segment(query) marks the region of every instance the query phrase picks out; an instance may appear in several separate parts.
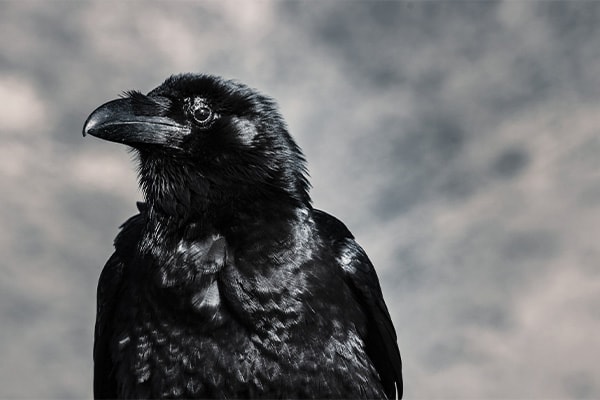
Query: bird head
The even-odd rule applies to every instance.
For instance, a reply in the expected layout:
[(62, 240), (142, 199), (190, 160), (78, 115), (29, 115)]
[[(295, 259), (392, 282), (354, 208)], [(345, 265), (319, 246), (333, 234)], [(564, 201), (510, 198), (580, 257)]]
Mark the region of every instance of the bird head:
[(225, 209), (237, 209), (256, 203), (275, 202), (283, 206), (308, 207), (310, 203), (304, 158), (300, 149), (289, 134), (273, 100), (238, 82), (207, 75), (185, 74), (170, 77), (162, 84), (145, 95), (137, 91), (126, 92), (121, 98), (100, 105), (86, 120), (82, 134), (128, 145), (138, 153), (140, 184), (149, 203), (169, 214), (190, 214), (198, 207), (204, 213), (209, 206)]

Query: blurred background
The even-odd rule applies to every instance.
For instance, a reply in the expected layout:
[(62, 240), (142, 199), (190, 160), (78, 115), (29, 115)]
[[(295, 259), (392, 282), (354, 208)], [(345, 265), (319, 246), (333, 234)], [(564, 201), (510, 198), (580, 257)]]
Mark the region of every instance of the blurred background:
[(95, 107), (131, 88), (147, 92), (175, 72), (206, 72), (240, 80), (277, 99), (291, 131), (306, 154), (312, 179), (314, 204), (344, 220), (375, 263), (398, 334), (404, 365), (406, 398), (493, 399), (600, 398), (600, 252), (597, 242), (600, 232), (600, 2), (338, 1), (316, 2), (288, 1), (119, 2), (33, 1), (0, 1), (0, 398), (91, 398), (93, 329), (97, 280), (120, 224), (136, 211), (135, 202), (141, 199), (130, 155), (123, 146), (80, 136), (84, 120)]

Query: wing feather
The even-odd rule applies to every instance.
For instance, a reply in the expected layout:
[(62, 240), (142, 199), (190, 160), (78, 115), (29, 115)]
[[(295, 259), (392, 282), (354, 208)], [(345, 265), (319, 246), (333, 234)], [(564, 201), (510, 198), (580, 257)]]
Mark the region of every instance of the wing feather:
[(139, 202), (138, 207), (141, 213), (132, 217), (121, 226), (121, 231), (115, 240), (115, 246), (116, 250), (111, 256), (105, 265), (100, 276), (97, 291), (97, 308), (95, 328), (95, 336), (93, 353), (94, 361), (94, 397), (106, 399), (118, 397), (116, 380), (114, 367), (111, 355), (110, 342), (114, 329), (114, 315), (124, 284), (123, 277), (128, 263), (133, 255), (141, 234), (142, 228), (145, 220), (144, 205)]
[(356, 242), (353, 236), (343, 223), (336, 218), (320, 210), (314, 210), (314, 219), (320, 230), (328, 240), (332, 241), (341, 267), (347, 282), (362, 305), (369, 319), (369, 324), (365, 340), (367, 348), (367, 352), (380, 376), (383, 385), (388, 398), (402, 397), (403, 387), (401, 358), (397, 342), (397, 336), (389, 312), (385, 303), (377, 275), (373, 266), (365, 252)]

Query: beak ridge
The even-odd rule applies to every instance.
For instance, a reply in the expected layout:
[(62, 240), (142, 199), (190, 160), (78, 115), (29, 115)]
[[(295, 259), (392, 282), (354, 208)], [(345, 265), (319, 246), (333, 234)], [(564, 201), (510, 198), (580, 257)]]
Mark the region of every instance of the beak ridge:
[(155, 115), (156, 107), (145, 109), (134, 104), (132, 98), (124, 98), (110, 101), (100, 106), (89, 115), (84, 124), (82, 131), (83, 136), (90, 135), (106, 140), (130, 145), (134, 147), (139, 144), (152, 144), (165, 145), (169, 147), (177, 147), (177, 143), (190, 131), (189, 127), (178, 123), (172, 119), (161, 115)]

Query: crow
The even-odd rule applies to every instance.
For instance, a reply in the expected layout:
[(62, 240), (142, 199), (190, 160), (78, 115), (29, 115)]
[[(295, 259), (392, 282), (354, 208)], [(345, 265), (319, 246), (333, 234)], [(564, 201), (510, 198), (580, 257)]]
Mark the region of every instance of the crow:
[(115, 249), (102, 271), (98, 283), (94, 349), (94, 398), (393, 398), (402, 395), (401, 361), (396, 334), (374, 269), (368, 257), (341, 220), (312, 207), (305, 157), (290, 135), (273, 99), (239, 82), (205, 74), (173, 75), (146, 95), (134, 90), (98, 107), (86, 120), (82, 133), (129, 146), (135, 155), (144, 202), (138, 204), (139, 213), (123, 223), (114, 243)]

